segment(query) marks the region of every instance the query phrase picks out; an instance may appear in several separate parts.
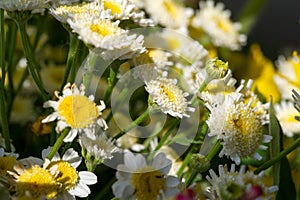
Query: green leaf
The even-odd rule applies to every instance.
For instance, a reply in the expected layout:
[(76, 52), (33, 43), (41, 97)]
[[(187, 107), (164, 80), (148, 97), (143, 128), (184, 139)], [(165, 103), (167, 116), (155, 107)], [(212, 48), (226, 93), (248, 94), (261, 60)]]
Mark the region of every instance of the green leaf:
[[(296, 191), (294, 183), (292, 178), (290, 165), (289, 162), (286, 157), (283, 157), (280, 161), (275, 163), (273, 166), (273, 171), (274, 185), (278, 185), (279, 189), (277, 193), (276, 199), (280, 200), (283, 199), (296, 199)], [(271, 159), (277, 156), (283, 149), (283, 135), (281, 127), (278, 120), (275, 115), (272, 100), (272, 96), (270, 99), (269, 117), (270, 117), (269, 131), (272, 136), (272, 141), (270, 145), (271, 149), (270, 150), (270, 155)]]
[[(272, 136), (272, 140), (270, 144), (271, 149), (270, 154), (271, 159), (277, 156), (283, 148), (281, 143), (282, 143), (280, 135), (281, 134), (281, 129), (278, 121), (275, 115), (273, 105), (272, 98), (271, 96), (270, 103), (269, 114), (270, 122), (269, 127), (269, 131)], [(273, 169), (274, 183), (275, 185), (279, 185), (280, 181), (280, 162), (278, 162), (273, 165)]]

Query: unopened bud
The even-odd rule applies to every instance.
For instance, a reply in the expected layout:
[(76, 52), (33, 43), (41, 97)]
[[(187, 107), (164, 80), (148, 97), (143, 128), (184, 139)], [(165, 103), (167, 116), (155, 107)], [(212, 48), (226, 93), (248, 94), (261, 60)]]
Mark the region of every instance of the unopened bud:
[(209, 59), (206, 63), (206, 71), (210, 78), (213, 79), (219, 79), (225, 77), (226, 73), (227, 75), (228, 67), (228, 62), (224, 62), (216, 57), (216, 58)]

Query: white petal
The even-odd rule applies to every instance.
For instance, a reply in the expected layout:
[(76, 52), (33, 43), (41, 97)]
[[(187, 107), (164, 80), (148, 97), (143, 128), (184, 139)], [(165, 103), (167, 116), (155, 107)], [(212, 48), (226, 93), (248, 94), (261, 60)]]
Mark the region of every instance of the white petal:
[(180, 183), (178, 178), (174, 176), (169, 176), (165, 179), (166, 183), (165, 181), (166, 187), (176, 187)]
[(56, 118), (57, 120), (58, 114), (57, 112), (53, 112), (53, 113), (49, 115), (40, 122), (44, 123), (51, 122), (55, 120)]
[(77, 135), (77, 130), (71, 129), (67, 136), (65, 137), (63, 141), (66, 143), (68, 142), (72, 142)]
[(171, 160), (167, 159), (165, 155), (166, 154), (160, 153), (156, 155), (153, 160), (152, 165), (154, 167), (157, 169), (159, 169), (164, 175), (168, 174), (169, 170), (170, 171), (172, 164)]
[(124, 158), (124, 162), (127, 167), (132, 170), (134, 170), (142, 166), (145, 166), (146, 165), (146, 161), (144, 157), (143, 156), (139, 154), (135, 156), (132, 152), (129, 151), (125, 153)]
[(88, 186), (84, 184), (82, 184), (79, 182), (74, 189), (69, 190), (68, 192), (72, 195), (74, 195), (80, 197), (86, 197), (90, 194), (90, 190)]
[(65, 161), (69, 162), (74, 168), (77, 168), (80, 164), (82, 160), (82, 159), (76, 151), (72, 148), (71, 148), (67, 150), (64, 154), (62, 159)]
[(94, 173), (86, 171), (80, 171), (79, 174), (79, 178), (80, 176), (79, 182), (89, 185), (91, 185), (97, 183), (97, 177)]

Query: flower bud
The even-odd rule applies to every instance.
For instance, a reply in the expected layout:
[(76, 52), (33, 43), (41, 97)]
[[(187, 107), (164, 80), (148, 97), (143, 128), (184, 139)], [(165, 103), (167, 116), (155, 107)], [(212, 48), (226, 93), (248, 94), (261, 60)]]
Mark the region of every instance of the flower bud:
[(208, 75), (211, 79), (219, 79), (225, 77), (226, 73), (227, 75), (228, 67), (228, 62), (226, 62), (226, 63), (216, 57), (216, 58), (209, 59), (206, 63), (206, 71)]

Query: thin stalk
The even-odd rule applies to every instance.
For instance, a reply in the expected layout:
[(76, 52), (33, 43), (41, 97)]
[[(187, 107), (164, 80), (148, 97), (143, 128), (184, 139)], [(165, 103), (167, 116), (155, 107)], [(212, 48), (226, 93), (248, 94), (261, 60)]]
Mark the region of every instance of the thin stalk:
[(79, 45), (80, 44), (78, 39), (77, 38), (74, 34), (71, 33), (69, 34), (70, 38), (70, 43), (68, 55), (66, 67), (64, 74), (63, 80), (62, 82), (60, 91), (62, 91), (64, 87), (67, 83), (69, 75), (71, 71), (75, 66), (74, 67), (75, 61), (75, 60), (77, 53)]
[(17, 27), (14, 21), (12, 21), (12, 22), (9, 27), (10, 27), (8, 35), (10, 37), (9, 40), (8, 50), (7, 59), (7, 70), (8, 74), (9, 90), (12, 96), (14, 95), (14, 90), (13, 77), (13, 73), (14, 69), (12, 65), (13, 61), (13, 59), (15, 51), (16, 39), (17, 31)]
[(28, 36), (26, 32), (26, 22), (19, 20), (17, 20), (17, 23), (20, 31), (22, 43), (25, 55), (27, 60), (28, 66), (29, 71), (35, 83), (41, 94), (44, 101), (48, 100), (48, 95), (46, 91), (44, 90), (42, 82), (38, 72), (37, 73), (37, 68), (34, 55), (33, 54), (32, 47), (31, 49), (30, 42)]
[(298, 138), (297, 139), (297, 140), (293, 142), (290, 146), (282, 151), (273, 158), (263, 164), (253, 172), (256, 174), (258, 174), (262, 171), (269, 168), (270, 167), (275, 164), (275, 163), (279, 161), (288, 154), (300, 146), (300, 137)]
[(144, 121), (148, 116), (150, 112), (148, 108), (147, 110), (134, 121), (126, 128), (122, 131), (120, 132), (115, 136), (114, 137), (115, 140), (121, 137), (129, 131), (131, 130)]
[(0, 9), (0, 63), (2, 71), (2, 73), (4, 72), (2, 75), (0, 83), (0, 112), (2, 127), (2, 131), (5, 142), (6, 151), (10, 152), (11, 150), (10, 139), (10, 135), (8, 121), (6, 112), (5, 97), (4, 81), (5, 77), (5, 43), (4, 26), (4, 10), (2, 9)]
[(50, 161), (54, 156), (57, 151), (58, 152), (59, 149), (63, 143), (63, 139), (66, 137), (70, 130), (70, 128), (65, 128), (60, 134), (60, 135), (56, 141), (48, 156), (47, 157)]

